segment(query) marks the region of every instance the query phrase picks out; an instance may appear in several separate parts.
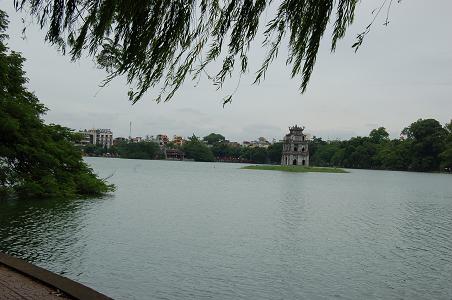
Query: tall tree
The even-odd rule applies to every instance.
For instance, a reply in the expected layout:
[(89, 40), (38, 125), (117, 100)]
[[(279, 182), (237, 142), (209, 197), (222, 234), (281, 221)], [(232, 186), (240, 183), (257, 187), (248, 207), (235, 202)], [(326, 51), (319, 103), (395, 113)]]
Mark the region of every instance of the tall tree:
[(438, 170), (440, 163), (439, 155), (444, 149), (445, 138), (447, 133), (446, 131), (436, 119), (420, 119), (413, 123), (402, 131), (402, 134), (406, 135), (408, 140), (412, 143), (412, 154), (413, 152), (411, 167), (414, 170), (425, 171)]
[(446, 131), (446, 138), (444, 150), (440, 155), (441, 163), (441, 168), (443, 169), (447, 169), (450, 173), (452, 170), (452, 119), (451, 121), (444, 126), (444, 127)]
[(193, 135), (193, 136), (189, 138), (187, 142), (183, 145), (183, 150), (185, 153), (186, 157), (190, 159), (194, 159), (196, 161), (206, 162), (210, 162), (214, 161), (214, 157), (212, 152), (209, 147), (199, 140), (198, 136)]
[[(96, 58), (100, 66), (109, 72), (108, 81), (117, 76), (125, 74), (130, 85), (136, 81), (136, 87), (128, 92), (131, 101), (137, 102), (149, 88), (162, 84), (163, 88), (155, 100), (169, 100), (187, 77), (196, 77), (207, 72), (206, 67), (216, 60), (222, 60), (221, 69), (213, 75), (208, 75), (219, 88), (237, 67), (240, 74), (247, 73), (249, 52), (261, 26), (267, 54), (256, 74), (255, 83), (264, 79), (269, 66), (287, 40), (288, 47), (287, 64), (291, 65), (291, 77), (300, 76), (300, 91), (306, 90), (315, 62), (321, 39), (329, 22), (334, 22), (331, 43), (331, 51), (335, 50), (338, 40), (344, 36), (347, 28), (352, 23), (358, 0), (282, 0), (279, 5), (269, 0), (232, 0), (224, 1), (190, 0), (159, 1), (149, 0), (14, 0), (16, 10), (25, 10), (33, 15), (41, 27), (47, 31), (46, 39), (65, 52), (68, 47), (73, 59), (78, 59), (85, 51)], [(358, 49), (374, 20), (359, 34), (353, 48)], [(386, 4), (389, 10), (393, 1), (381, 0), (381, 6), (375, 11), (377, 16)], [(224, 104), (232, 100), (230, 96), (224, 98)], [(262, 19), (270, 19), (262, 26)]]
[(138, 143), (122, 142), (117, 145), (112, 147), (111, 151), (118, 154), (123, 158), (136, 159), (155, 159), (161, 152), (158, 144), (154, 142), (150, 141), (143, 141)]
[(206, 144), (213, 145), (224, 142), (225, 141), (225, 137), (223, 135), (215, 133), (211, 133), (203, 138), (204, 141), (208, 143)]
[(268, 161), (267, 149), (259, 147), (245, 147), (247, 148), (242, 148), (242, 150), (241, 157), (245, 160), (249, 161), (250, 162), (262, 164), (267, 163)]
[(282, 155), (283, 143), (281, 142), (277, 142), (272, 144), (267, 148), (268, 156), (270, 162), (275, 163), (281, 163)]
[(389, 134), (384, 127), (379, 127), (378, 129), (374, 129), (370, 132), (369, 137), (373, 143), (381, 143), (385, 141), (389, 141)]
[(7, 196), (16, 195), (26, 197), (59, 197), (95, 195), (100, 195), (112, 190), (113, 186), (108, 185), (96, 176), (93, 172), (82, 160), (81, 153), (73, 144), (80, 137), (67, 128), (57, 125), (46, 125), (40, 117), (48, 110), (40, 103), (35, 95), (27, 90), (25, 86), (27, 79), (22, 67), (24, 59), (19, 53), (9, 50), (6, 44), (7, 36), (5, 32), (8, 23), (6, 14), (0, 10), (0, 196)]

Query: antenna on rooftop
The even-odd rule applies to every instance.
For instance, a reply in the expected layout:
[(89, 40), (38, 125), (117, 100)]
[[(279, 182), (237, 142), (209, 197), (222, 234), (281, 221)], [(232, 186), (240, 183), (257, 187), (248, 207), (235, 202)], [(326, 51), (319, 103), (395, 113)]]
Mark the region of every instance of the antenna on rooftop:
[(132, 127), (132, 123), (130, 120), (129, 129), (129, 139), (131, 139), (131, 133)]

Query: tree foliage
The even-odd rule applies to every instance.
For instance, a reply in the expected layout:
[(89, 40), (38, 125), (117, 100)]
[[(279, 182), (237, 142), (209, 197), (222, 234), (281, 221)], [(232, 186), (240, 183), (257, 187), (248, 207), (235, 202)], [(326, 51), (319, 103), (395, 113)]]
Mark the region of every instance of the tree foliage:
[(100, 145), (97, 145), (89, 144), (81, 148), (86, 155), (93, 156), (101, 156), (107, 153), (109, 153), (108, 152), (107, 148)]
[[(330, 50), (335, 51), (338, 40), (343, 37), (348, 26), (352, 23), (358, 0), (284, 0), (277, 4), (269, 0), (230, 0), (226, 1), (190, 0), (159, 1), (151, 0), (140, 1), (130, 0), (14, 0), (16, 9), (28, 11), (47, 32), (46, 39), (56, 45), (64, 52), (68, 49), (74, 60), (86, 53), (97, 58), (98, 65), (109, 72), (108, 81), (117, 76), (126, 74), (129, 84), (136, 85), (129, 92), (129, 99), (134, 102), (138, 101), (148, 89), (159, 86), (161, 90), (155, 101), (169, 100), (187, 77), (195, 78), (205, 73), (219, 89), (236, 68), (241, 75), (249, 70), (248, 58), (259, 29), (263, 28), (263, 45), (267, 50), (266, 56), (256, 73), (255, 82), (261, 81), (286, 40), (288, 44), (287, 64), (291, 66), (291, 77), (300, 76), (300, 91), (305, 91), (314, 67), (321, 39), (330, 20), (334, 22)], [(218, 59), (222, 61), (220, 70), (212, 75), (207, 74), (206, 67)], [(358, 38), (355, 48), (360, 46), (369, 26)], [(230, 101), (232, 97), (225, 97), (224, 102)], [(262, 24), (263, 19), (270, 20)]]
[[(396, 170), (421, 171), (447, 171), (452, 170), (452, 121), (442, 127), (440, 123), (433, 119), (420, 119), (403, 130), (401, 138), (391, 140), (385, 128), (381, 127), (371, 130), (368, 136), (360, 137), (353, 137), (348, 140), (340, 140), (325, 141), (315, 135), (309, 142), (310, 163), (312, 166)], [(186, 157), (198, 161), (213, 161), (269, 164), (280, 164), (282, 153), (282, 142), (276, 142), (267, 147), (241, 146), (237, 143), (232, 143), (226, 140), (223, 134), (212, 133), (201, 139), (194, 135), (182, 146), (182, 150), (186, 152)], [(123, 157), (128, 157), (125, 152), (117, 153), (118, 147), (114, 147), (108, 150)], [(141, 153), (133, 158), (150, 158)]]
[(80, 151), (73, 144), (79, 136), (67, 128), (57, 125), (45, 125), (41, 117), (47, 110), (39, 101), (36, 96), (28, 91), (25, 86), (27, 80), (22, 67), (24, 59), (19, 53), (9, 50), (5, 42), (7, 38), (5, 31), (7, 27), (7, 18), (5, 13), (0, 10), (0, 192), (1, 196), (17, 195), (21, 197), (50, 197), (100, 195), (113, 189), (112, 185), (108, 185), (102, 180), (97, 178), (93, 172), (83, 161)]
[[(419, 119), (403, 130), (401, 139), (390, 139), (389, 134), (385, 128), (381, 127), (371, 130), (368, 136), (360, 137), (353, 137), (348, 140), (338, 140), (326, 141), (314, 136), (309, 142), (310, 164), (314, 166), (355, 168), (362, 169), (374, 169), (420, 171), (442, 171), (452, 169), (452, 121), (443, 127), (436, 119)], [(210, 147), (203, 147), (203, 151), (210, 150), (216, 160), (221, 161), (280, 164), (282, 154), (282, 142), (272, 143), (268, 148), (239, 146), (225, 141), (216, 142)], [(219, 136), (224, 137), (223, 135), (215, 133), (203, 138), (206, 142), (210, 137)]]
[(210, 146), (210, 149), (215, 159), (221, 161), (236, 162), (265, 163), (281, 163), (282, 147), (282, 143), (278, 142), (271, 145), (267, 148), (261, 147), (249, 147), (241, 146), (236, 143), (231, 143), (225, 139), (223, 135), (216, 133), (212, 133), (202, 139)]
[(446, 124), (444, 128), (446, 133), (445, 147), (444, 151), (440, 154), (441, 164), (441, 168), (444, 169), (448, 168), (446, 169), (452, 170), (452, 120), (447, 124)]
[(426, 171), (439, 168), (440, 162), (439, 154), (444, 150), (446, 131), (437, 120), (431, 119), (420, 119), (409, 126), (402, 131), (402, 134), (406, 135), (412, 149), (412, 168), (417, 170)]
[[(267, 163), (269, 162), (267, 149), (258, 147), (252, 148), (250, 147), (246, 147), (242, 149), (241, 154), (241, 158), (245, 160), (250, 162), (262, 164)], [(281, 159), (280, 157), (279, 161), (279, 163)]]
[(213, 145), (211, 149), (213, 153), (214, 156), (218, 159), (222, 159), (233, 158), (237, 159), (240, 158), (241, 154), (241, 149), (240, 147), (232, 146), (228, 143), (223, 141), (217, 143)]
[(211, 150), (207, 145), (200, 140), (197, 136), (193, 135), (183, 146), (183, 151), (185, 152), (186, 158), (193, 159), (196, 161), (207, 162), (211, 162), (215, 159)]
[(117, 145), (112, 147), (109, 151), (118, 155), (123, 158), (136, 159), (154, 159), (158, 157), (160, 153), (160, 148), (158, 144), (154, 142), (148, 141), (144, 141), (136, 143), (123, 142)]
[(211, 133), (203, 138), (203, 139), (207, 144), (212, 145), (218, 144), (223, 142), (225, 141), (225, 137), (223, 135), (215, 133)]
[(382, 127), (372, 130), (368, 137), (356, 137), (343, 141), (331, 141), (325, 142), (315, 137), (310, 144), (310, 159), (312, 165), (323, 166), (334, 166), (352, 168), (381, 169), (396, 170), (425, 171), (439, 171), (452, 167), (452, 134), (450, 130), (450, 123), (443, 127), (437, 120), (431, 119), (420, 119), (409, 126), (402, 131), (402, 138), (390, 140), (387, 131)]
[(281, 142), (277, 142), (272, 144), (267, 148), (268, 156), (268, 160), (272, 163), (280, 163), (281, 161), (282, 155), (283, 143)]
[(384, 127), (379, 127), (378, 129), (374, 129), (370, 132), (369, 137), (373, 143), (382, 143), (389, 140), (389, 134)]

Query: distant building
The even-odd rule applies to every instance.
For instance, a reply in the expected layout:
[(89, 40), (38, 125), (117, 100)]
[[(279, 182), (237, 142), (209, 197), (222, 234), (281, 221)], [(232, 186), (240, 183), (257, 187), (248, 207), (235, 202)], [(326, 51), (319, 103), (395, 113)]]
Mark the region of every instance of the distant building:
[(174, 135), (173, 138), (172, 143), (173, 143), (178, 146), (182, 146), (183, 145), (185, 141), (182, 136)]
[(82, 145), (87, 145), (89, 144), (96, 145), (104, 147), (109, 148), (113, 145), (113, 134), (111, 130), (109, 129), (92, 129), (88, 130), (84, 130), (79, 132), (83, 135), (83, 138), (81, 142)]
[(156, 138), (152, 135), (145, 135), (145, 136), (144, 140), (148, 142), (156, 142)]
[(94, 143), (95, 138), (95, 134), (90, 132), (90, 131), (85, 130), (83, 131), (79, 131), (79, 132), (82, 136), (82, 138), (80, 142), (80, 145), (84, 146), (94, 144), (95, 142)]
[(112, 146), (113, 142), (113, 134), (111, 130), (109, 129), (96, 129), (96, 144), (101, 146), (104, 147), (109, 148)]
[(165, 159), (170, 160), (184, 160), (185, 154), (184, 152), (178, 149), (166, 149), (164, 153), (165, 153)]
[(268, 148), (271, 144), (263, 137), (259, 137), (258, 140), (254, 141), (243, 141), (242, 145), (244, 146), (242, 147), (259, 148)]
[(281, 165), (296, 165), (309, 166), (309, 156), (307, 135), (303, 133), (305, 127), (299, 127), (296, 125), (289, 128), (290, 133), (285, 136), (283, 140), (283, 147), (282, 154)]
[(241, 144), (240, 146), (240, 143), (236, 142), (229, 142), (228, 140), (228, 145), (235, 148), (240, 148)]
[(130, 141), (132, 143), (138, 143), (142, 141), (143, 140), (142, 137), (136, 137), (132, 138), (131, 136)]
[(169, 143), (169, 139), (168, 139), (167, 135), (163, 134), (160, 134), (156, 136), (157, 143), (162, 147)]
[(257, 146), (263, 148), (267, 148), (272, 144), (265, 139), (267, 138), (261, 137), (260, 136), (257, 142)]
[(121, 143), (127, 142), (128, 140), (127, 138), (121, 137), (116, 137), (118, 138), (114, 138), (113, 141), (113, 145), (115, 146)]

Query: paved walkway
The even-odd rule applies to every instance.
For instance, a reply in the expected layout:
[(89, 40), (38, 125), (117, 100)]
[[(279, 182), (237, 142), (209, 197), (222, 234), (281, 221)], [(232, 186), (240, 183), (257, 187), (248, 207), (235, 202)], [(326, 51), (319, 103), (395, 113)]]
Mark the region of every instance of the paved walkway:
[(41, 283), (8, 268), (0, 263), (0, 299), (3, 300), (48, 300), (59, 300), (72, 299)]

